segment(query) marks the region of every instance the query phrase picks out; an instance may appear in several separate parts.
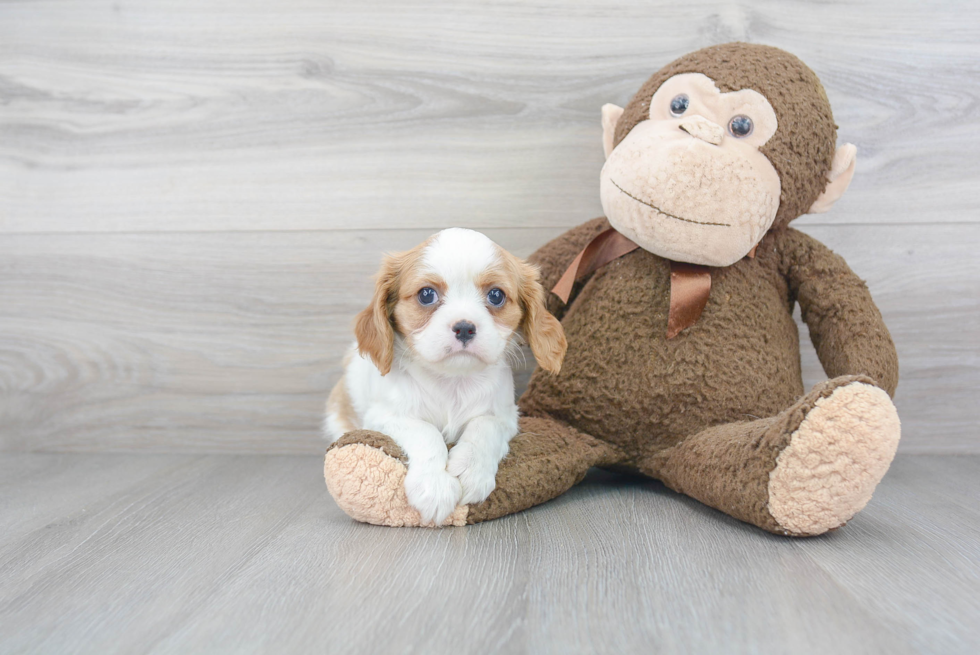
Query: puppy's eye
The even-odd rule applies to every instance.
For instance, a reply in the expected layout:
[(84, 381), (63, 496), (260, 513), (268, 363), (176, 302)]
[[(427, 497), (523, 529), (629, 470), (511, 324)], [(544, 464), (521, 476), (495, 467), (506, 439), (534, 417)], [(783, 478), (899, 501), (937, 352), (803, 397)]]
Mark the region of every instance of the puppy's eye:
[(501, 307), (504, 303), (506, 299), (506, 296), (502, 290), (498, 288), (492, 288), (487, 295), (487, 299), (490, 304), (496, 307)]
[(753, 121), (748, 117), (743, 115), (739, 115), (732, 118), (729, 124), (729, 131), (731, 135), (737, 138), (744, 138), (753, 132)]
[(671, 115), (677, 117), (682, 115), (688, 108), (690, 103), (689, 98), (686, 94), (681, 94), (676, 96), (671, 100), (669, 108)]
[(425, 287), (418, 292), (417, 296), (420, 304), (424, 306), (428, 306), (434, 304), (438, 299), (438, 294), (432, 287)]

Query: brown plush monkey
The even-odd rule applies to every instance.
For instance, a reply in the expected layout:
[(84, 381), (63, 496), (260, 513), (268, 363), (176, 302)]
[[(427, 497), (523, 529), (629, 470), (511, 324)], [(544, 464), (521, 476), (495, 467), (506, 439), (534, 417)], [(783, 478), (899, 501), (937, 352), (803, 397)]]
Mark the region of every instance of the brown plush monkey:
[[(803, 536), (838, 528), (864, 507), (893, 458), (900, 435), (899, 419), (890, 399), (898, 380), (897, 356), (889, 334), (864, 283), (829, 248), (787, 225), (800, 214), (825, 211), (844, 193), (854, 172), (855, 148), (836, 145), (836, 130), (827, 97), (815, 74), (796, 57), (775, 48), (734, 42), (689, 53), (655, 73), (625, 108), (603, 107), (605, 162), (599, 187), (606, 217), (590, 221), (547, 244), (530, 258), (541, 268), (543, 284), (568, 300), (552, 297), (550, 308), (562, 321), (569, 345), (561, 375), (534, 374), (520, 404), (525, 417), (497, 476), (497, 489), (482, 504), (459, 508), (450, 521), (456, 524), (479, 522), (519, 511), (554, 498), (582, 479), (592, 465), (639, 471), (730, 515), (776, 533)], [(419, 524), (403, 500), (404, 456), (384, 434), (361, 432), (349, 433), (328, 450), (324, 468), (328, 487), (341, 507), (357, 520), (390, 525)], [(802, 386), (798, 332), (791, 313), (797, 301), (828, 379), (806, 394)]]

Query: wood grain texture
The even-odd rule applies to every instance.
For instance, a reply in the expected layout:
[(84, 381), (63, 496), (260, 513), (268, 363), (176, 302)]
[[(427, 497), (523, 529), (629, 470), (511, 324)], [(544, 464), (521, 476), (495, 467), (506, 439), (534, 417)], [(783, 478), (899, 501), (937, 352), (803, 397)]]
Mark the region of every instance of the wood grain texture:
[(860, 150), (858, 175), (846, 201), (819, 223), (977, 222), (980, 136), (980, 5), (972, 0), (925, 3), (916, 0), (834, 3), (783, 0), (595, 3), (540, 0), (524, 3), (369, 1), (365, 2), (148, 0), (135, 2), (44, 0), (0, 3), (0, 232), (250, 230), (433, 227), (452, 223), (474, 227), (569, 226), (600, 213), (596, 181), (602, 161), (599, 110), (604, 102), (624, 104), (651, 72), (690, 49), (733, 40), (762, 42), (792, 50), (817, 71), (828, 89), (843, 140), (854, 142)]
[[(427, 231), (397, 231), (8, 236), (0, 242), (0, 307), (0, 445), (5, 449), (320, 452), (325, 448), (318, 430), (326, 394), (339, 375), (342, 353), (353, 341), (350, 319), (367, 304), (373, 289), (370, 276), (377, 268), (382, 251), (408, 249), (422, 240)], [(525, 230), (500, 240), (516, 252), (525, 254), (554, 234), (555, 230)]]
[[(797, 224), (842, 253), (869, 283), (900, 348), (902, 379), (896, 399), (904, 424), (903, 452), (979, 452), (980, 286), (978, 274), (980, 175), (980, 4), (971, 1), (834, 3), (776, 0), (596, 3), (536, 0), (523, 3), (281, 0), (274, 2), (0, 0), (0, 450), (250, 452), (318, 452), (320, 410), (349, 337), (349, 319), (367, 302), (370, 276), (383, 250), (410, 247), (438, 228), (460, 225), (486, 229), (498, 242), (524, 256), (562, 230), (600, 214), (597, 178), (602, 163), (598, 110), (605, 101), (623, 104), (654, 69), (691, 49), (736, 39), (774, 44), (799, 54), (824, 79), (843, 139), (859, 145), (858, 174), (846, 197), (828, 214), (800, 219)], [(803, 347), (806, 385), (824, 378), (811, 348)]]
[[(324, 446), (318, 431), (325, 396), (339, 376), (341, 355), (351, 342), (350, 320), (367, 304), (381, 252), (410, 248), (429, 234), (427, 230), (91, 235), (7, 235), (0, 247), (0, 447), (5, 450), (244, 452), (321, 452)], [(846, 257), (856, 272), (867, 280), (900, 351), (901, 378), (896, 400), (903, 423), (903, 452), (980, 452), (980, 409), (974, 401), (980, 366), (980, 264), (971, 245), (980, 241), (980, 225), (966, 224), (933, 229), (920, 226), (825, 226), (808, 230)], [(491, 230), (487, 234), (520, 255), (526, 255), (559, 231), (542, 228)], [(806, 387), (825, 378), (802, 327)]]
[(320, 457), (2, 454), (0, 462), (0, 652), (115, 653), (311, 653), (544, 653), (715, 652), (972, 654), (980, 647), (980, 549), (980, 514), (971, 500), (980, 492), (977, 457), (900, 456), (867, 508), (843, 529), (818, 538), (794, 540), (766, 534), (649, 481), (596, 472), (561, 498), (523, 513), (476, 526), (438, 530), (383, 528), (354, 523), (337, 508), (323, 488)]

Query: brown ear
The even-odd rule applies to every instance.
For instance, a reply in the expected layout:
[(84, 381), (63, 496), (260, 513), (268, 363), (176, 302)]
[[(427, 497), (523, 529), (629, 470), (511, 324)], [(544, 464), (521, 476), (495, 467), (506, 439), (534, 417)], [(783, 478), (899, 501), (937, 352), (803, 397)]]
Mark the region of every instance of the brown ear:
[(530, 347), (539, 366), (555, 375), (559, 373), (568, 346), (561, 324), (545, 307), (545, 292), (539, 281), (539, 274), (537, 268), (527, 263), (521, 263), (521, 281), (519, 296), (523, 311), (521, 329)]
[(394, 331), (392, 310), (397, 299), (397, 283), (400, 273), (400, 259), (386, 254), (381, 269), (375, 279), (376, 287), (370, 305), (359, 313), (355, 320), (354, 330), (360, 355), (370, 357), (383, 376), (389, 372), (393, 363), (394, 349)]

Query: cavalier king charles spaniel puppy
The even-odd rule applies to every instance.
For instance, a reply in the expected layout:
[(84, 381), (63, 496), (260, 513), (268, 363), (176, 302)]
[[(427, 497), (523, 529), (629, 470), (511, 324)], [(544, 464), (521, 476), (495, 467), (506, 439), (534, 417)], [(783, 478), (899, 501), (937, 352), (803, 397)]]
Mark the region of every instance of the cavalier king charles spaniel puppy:
[(409, 458), (405, 487), (408, 503), (419, 511), (424, 523), (441, 525), (458, 504), (483, 502), (495, 487), (496, 471), (518, 429), (518, 413), (509, 358), (520, 357), (520, 334), (527, 341), (539, 366), (554, 374), (559, 373), (567, 343), (560, 323), (547, 311), (537, 269), (501, 248), (481, 233), (456, 227), (438, 233), (410, 251), (384, 256), (371, 303), (355, 320), (356, 342), (346, 356), (344, 374), (329, 396), (324, 430), (331, 443), (353, 429), (373, 430), (391, 437)]

